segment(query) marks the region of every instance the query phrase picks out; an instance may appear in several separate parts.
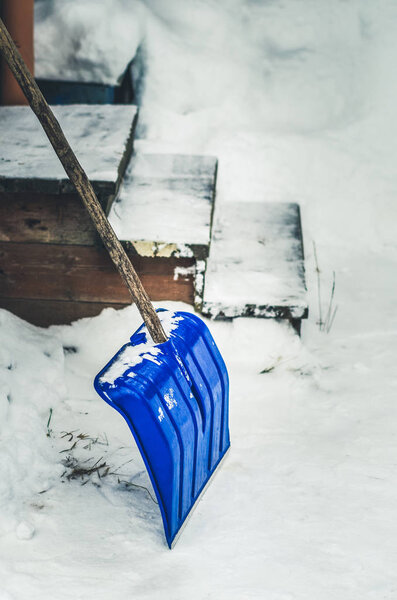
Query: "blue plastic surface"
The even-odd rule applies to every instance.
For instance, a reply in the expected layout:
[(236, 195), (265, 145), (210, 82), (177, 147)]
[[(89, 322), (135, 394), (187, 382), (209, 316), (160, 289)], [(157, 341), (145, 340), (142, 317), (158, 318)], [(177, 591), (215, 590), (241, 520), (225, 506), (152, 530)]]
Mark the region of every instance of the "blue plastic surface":
[(169, 313), (165, 311), (168, 320), (172, 317), (173, 328), (170, 332), (168, 341), (162, 344), (148, 346), (149, 336), (143, 324), (97, 376), (94, 383), (96, 390), (103, 399), (120, 412), (128, 424), (142, 455), (160, 506), (167, 542), (170, 547), (194, 504), (230, 445), (228, 419), (229, 382), (225, 364), (207, 326), (203, 321), (193, 314), (182, 312)]

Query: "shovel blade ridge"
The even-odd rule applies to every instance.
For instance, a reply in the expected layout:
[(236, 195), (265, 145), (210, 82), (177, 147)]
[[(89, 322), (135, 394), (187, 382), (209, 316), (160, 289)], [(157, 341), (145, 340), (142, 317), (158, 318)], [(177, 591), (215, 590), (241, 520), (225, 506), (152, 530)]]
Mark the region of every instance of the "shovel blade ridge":
[(170, 547), (195, 503), (230, 446), (228, 416), (229, 382), (225, 364), (208, 328), (202, 320), (195, 315), (180, 311), (174, 312), (159, 310), (159, 316), (169, 338), (167, 342), (157, 345), (152, 342), (144, 324), (140, 327), (95, 378), (94, 386), (99, 395), (124, 417), (134, 437), (147, 469), (159, 503), (167, 542)]

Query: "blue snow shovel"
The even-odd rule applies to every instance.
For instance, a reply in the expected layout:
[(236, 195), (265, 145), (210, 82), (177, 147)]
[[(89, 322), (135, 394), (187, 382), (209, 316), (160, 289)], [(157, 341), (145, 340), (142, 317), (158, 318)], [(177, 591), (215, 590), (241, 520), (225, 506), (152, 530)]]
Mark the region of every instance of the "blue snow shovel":
[(187, 518), (230, 446), (228, 423), (228, 376), (224, 362), (206, 325), (197, 316), (183, 312), (155, 311), (129, 259), (109, 223), (97, 199), (92, 186), (67, 141), (56, 119), (31, 75), (1, 19), (0, 20), (0, 49), (33, 110), (43, 127), (68, 176), (75, 186), (102, 240), (139, 310), (144, 322), (95, 379), (95, 387), (99, 394), (125, 418), (135, 439), (148, 471), (159, 503), (168, 544), (171, 548)]
[(135, 439), (144, 461), (159, 503), (166, 537), (169, 547), (173, 546), (187, 518), (230, 446), (228, 424), (228, 377), (224, 362), (207, 327), (201, 319), (191, 313), (162, 311), (158, 313), (169, 339), (161, 344), (154, 344), (150, 338), (146, 326), (142, 325), (97, 376), (95, 382), (96, 391), (124, 417)]

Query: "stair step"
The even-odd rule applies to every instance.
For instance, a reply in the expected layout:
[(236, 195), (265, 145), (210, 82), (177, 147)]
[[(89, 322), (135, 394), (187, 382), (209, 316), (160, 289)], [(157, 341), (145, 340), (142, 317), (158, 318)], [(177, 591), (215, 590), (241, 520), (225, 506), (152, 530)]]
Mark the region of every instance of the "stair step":
[[(93, 184), (98, 194), (115, 194), (128, 160), (132, 152), (134, 131), (137, 119), (138, 109), (132, 105), (65, 105), (52, 108), (72, 148)], [(28, 106), (0, 107), (0, 192), (29, 192), (54, 194), (74, 192), (74, 188), (67, 177), (38, 120)]]
[[(39, 123), (29, 107), (0, 107), (0, 306), (40, 326), (67, 323), (74, 319), (98, 314), (105, 307), (119, 308), (130, 304), (131, 298), (101, 241), (80, 199), (67, 178)], [(116, 193), (132, 152), (134, 128), (137, 116), (137, 107), (116, 105), (56, 106), (54, 111), (73, 149), (92, 182), (102, 207), (108, 209)], [(170, 300), (193, 304), (196, 287), (194, 281), (202, 278), (198, 260), (193, 256), (182, 257), (174, 256), (153, 258), (140, 255), (127, 243), (127, 252), (150, 297), (155, 301)], [(188, 169), (185, 160), (180, 167), (174, 169), (180, 180), (180, 172), (193, 181), (205, 185), (205, 159), (201, 168)], [(192, 170), (198, 173), (195, 179), (191, 174)]]
[(250, 316), (270, 318), (281, 318), (298, 321), (308, 316), (301, 223), (299, 206), (294, 203), (280, 203), (226, 202), (218, 205), (215, 213), (210, 254), (206, 269), (202, 312), (214, 318), (232, 318), (242, 316)]
[(170, 154), (148, 154), (137, 154), (133, 157), (127, 170), (120, 191), (109, 212), (109, 219), (119, 239), (130, 242), (139, 254), (145, 256), (163, 256), (194, 257), (199, 260), (207, 258), (209, 250), (217, 168), (217, 159), (209, 156)]

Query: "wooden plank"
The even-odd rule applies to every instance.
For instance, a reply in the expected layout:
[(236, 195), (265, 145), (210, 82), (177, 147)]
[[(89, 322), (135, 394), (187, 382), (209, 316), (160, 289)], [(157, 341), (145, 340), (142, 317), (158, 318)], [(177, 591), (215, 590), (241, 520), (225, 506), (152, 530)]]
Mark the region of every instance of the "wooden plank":
[[(0, 242), (0, 296), (7, 298), (24, 298), (54, 300), (65, 300), (82, 302), (130, 303), (130, 297), (106, 250), (102, 247), (45, 244)], [(193, 304), (194, 294), (194, 275), (186, 269), (194, 267), (194, 258), (150, 258), (137, 256), (130, 252), (130, 258), (152, 300), (178, 300)]]
[(36, 193), (32, 194), (20, 193), (0, 193), (0, 241), (25, 242), (37, 242), (55, 244), (68, 244), (91, 245), (98, 243), (98, 236), (89, 216), (77, 194), (48, 194)]
[(203, 313), (214, 318), (233, 318), (239, 316), (249, 316), (287, 319), (294, 321), (308, 317), (301, 224), (299, 205), (292, 203), (261, 203), (241, 202), (241, 203), (223, 203), (215, 216), (211, 249), (206, 271), (203, 304)]
[(25, 320), (35, 325), (43, 327), (47, 327), (51, 325), (58, 325), (69, 324), (78, 319), (96, 316), (105, 308), (121, 309), (129, 304), (117, 303), (77, 302), (63, 301), (4, 298), (0, 298), (0, 307), (5, 309)]
[(217, 172), (217, 159), (209, 156), (162, 154), (138, 154), (133, 157), (127, 170), (120, 191), (109, 212), (109, 219), (119, 238), (131, 242), (139, 255), (146, 256), (193, 256), (200, 260), (208, 257)]
[[(62, 127), (71, 146), (98, 194), (107, 196), (116, 193), (122, 176), (132, 152), (134, 134), (137, 118), (137, 107), (132, 105), (66, 105), (54, 107), (54, 112)], [(40, 125), (30, 107), (13, 106), (0, 108), (0, 191), (16, 192), (31, 191), (47, 193), (70, 193), (74, 190)]]

